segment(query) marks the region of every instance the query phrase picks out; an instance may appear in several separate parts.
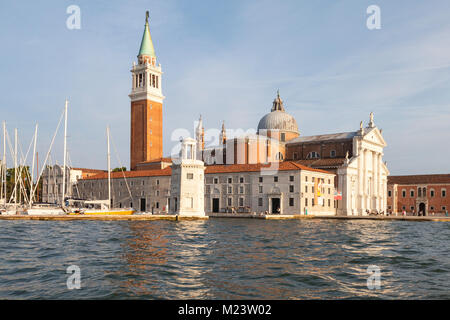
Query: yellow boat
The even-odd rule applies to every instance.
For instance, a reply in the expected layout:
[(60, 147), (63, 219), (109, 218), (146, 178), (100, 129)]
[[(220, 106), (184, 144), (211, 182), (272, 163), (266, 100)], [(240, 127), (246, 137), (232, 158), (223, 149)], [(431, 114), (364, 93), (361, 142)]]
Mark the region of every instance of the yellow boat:
[(101, 200), (95, 201), (81, 201), (84, 206), (90, 206), (86, 208), (79, 208), (75, 209), (69, 210), (69, 215), (132, 215), (135, 211), (131, 208), (111, 208), (107, 205), (107, 201)]

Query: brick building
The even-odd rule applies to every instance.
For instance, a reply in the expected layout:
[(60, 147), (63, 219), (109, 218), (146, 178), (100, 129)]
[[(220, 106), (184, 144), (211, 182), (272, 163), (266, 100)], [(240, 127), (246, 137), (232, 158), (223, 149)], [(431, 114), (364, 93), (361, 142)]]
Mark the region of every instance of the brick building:
[(404, 211), (408, 214), (415, 215), (445, 214), (450, 209), (450, 197), (447, 195), (450, 190), (450, 174), (432, 174), (430, 175), (416, 175), (394, 176), (389, 176), (387, 189), (388, 191), (387, 206), (387, 210), (396, 213), (400, 213)]

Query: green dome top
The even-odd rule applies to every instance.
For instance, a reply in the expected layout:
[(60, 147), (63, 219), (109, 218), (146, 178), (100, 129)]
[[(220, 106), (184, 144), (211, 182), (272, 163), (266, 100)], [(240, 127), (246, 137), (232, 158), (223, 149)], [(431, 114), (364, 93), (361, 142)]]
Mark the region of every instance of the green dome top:
[(148, 20), (148, 10), (146, 13), (146, 20), (145, 27), (143, 35), (139, 52), (138, 57), (143, 55), (155, 57), (156, 58), (155, 52), (150, 33), (149, 29)]

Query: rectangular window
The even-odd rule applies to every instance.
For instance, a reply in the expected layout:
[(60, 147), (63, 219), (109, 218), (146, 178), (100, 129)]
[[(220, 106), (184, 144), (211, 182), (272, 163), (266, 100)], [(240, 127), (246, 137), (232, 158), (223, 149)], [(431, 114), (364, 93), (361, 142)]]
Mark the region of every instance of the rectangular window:
[(230, 178), (232, 177), (228, 178), (228, 183), (232, 183), (232, 178)]
[(274, 182), (278, 182), (278, 176), (274, 176)]
[(187, 179), (192, 180), (193, 178), (193, 173), (187, 173)]
[(308, 186), (305, 186), (305, 192), (308, 192)]
[(314, 200), (314, 198), (310, 199), (313, 200), (311, 202), (313, 207), (315, 205)]
[(285, 140), (285, 133), (281, 133), (281, 141), (284, 142)]
[(441, 195), (442, 197), (446, 197), (446, 189), (442, 189), (441, 191)]
[(259, 182), (262, 183), (263, 181), (263, 177), (259, 177)]
[(241, 185), (239, 188), (240, 193), (243, 194), (244, 193), (244, 189)]
[(244, 206), (244, 199), (243, 198), (239, 198), (239, 206), (242, 207)]
[(305, 176), (305, 182), (308, 182), (308, 176)]
[(313, 185), (312, 187), (312, 193), (316, 192), (315, 191), (315, 187)]
[(159, 202), (156, 202), (156, 208), (160, 209), (159, 208)]
[(392, 196), (392, 192), (390, 189), (388, 192), (388, 197), (391, 197)]
[(410, 197), (414, 197), (414, 190), (410, 190)]
[(213, 181), (214, 184), (218, 184), (218, 178), (214, 178)]
[(259, 186), (259, 193), (263, 193), (263, 186)]
[(307, 208), (308, 204), (308, 198), (305, 198), (305, 205)]
[(160, 180), (158, 178), (156, 181), (156, 185), (159, 185), (160, 184)]
[(232, 206), (232, 198), (228, 198), (228, 206)]
[(402, 190), (402, 197), (405, 198), (406, 196), (406, 190)]
[(232, 192), (232, 188), (230, 185), (228, 188), (228, 193), (231, 194)]
[(240, 177), (240, 183), (244, 183), (244, 178), (242, 177)]
[(431, 189), (430, 192), (430, 197), (434, 197), (434, 190)]
[(289, 206), (294, 206), (294, 198), (289, 198)]
[(294, 192), (294, 185), (290, 185), (289, 188), (289, 192), (292, 192), (290, 193)]
[(294, 181), (294, 176), (290, 176), (290, 180), (291, 182)]
[(263, 206), (263, 198), (258, 198), (258, 206)]
[(312, 177), (312, 182), (315, 182), (315, 177)]
[(332, 206), (331, 205), (330, 199), (328, 199), (328, 207)]

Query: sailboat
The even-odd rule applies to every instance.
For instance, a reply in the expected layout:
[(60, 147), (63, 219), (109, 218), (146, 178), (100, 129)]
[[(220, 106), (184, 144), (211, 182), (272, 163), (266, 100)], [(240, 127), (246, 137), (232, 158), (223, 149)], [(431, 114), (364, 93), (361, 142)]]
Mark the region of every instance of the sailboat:
[(7, 172), (6, 157), (6, 139), (7, 135), (6, 126), (6, 122), (3, 122), (3, 148), (2, 173), (2, 193), (0, 197), (4, 197), (1, 202), (3, 206), (0, 210), (0, 215), (12, 215), (23, 214), (25, 210), (24, 206), (21, 201), (21, 197), (22, 195), (26, 198), (25, 186), (21, 177), (24, 166), (23, 164), (18, 165), (18, 133), (17, 128), (14, 130), (15, 134), (14, 150), (12, 148), (8, 138), (10, 149), (14, 159), (14, 187), (11, 193), (10, 199), (11, 200), (7, 201), (7, 187), (6, 176)]
[(113, 208), (111, 205), (111, 172), (110, 149), (110, 130), (108, 125), (107, 130), (107, 142), (108, 176), (108, 200), (104, 200), (84, 201), (84, 204), (89, 206), (92, 208), (88, 208), (76, 210), (72, 210), (69, 214), (74, 215), (80, 214), (89, 215), (132, 215), (135, 211), (131, 208)]
[[(67, 144), (67, 124), (68, 102), (67, 98), (65, 102), (64, 117), (64, 161), (63, 170), (62, 193), (61, 206), (57, 206), (49, 204), (33, 204), (33, 198), (34, 192), (37, 188), (40, 177), (38, 177), (35, 188), (30, 191), (30, 200), (29, 207), (27, 210), (27, 215), (63, 215), (67, 214), (67, 208), (65, 208), (66, 179), (66, 174)], [(45, 164), (47, 160), (57, 132), (59, 127), (59, 124), (58, 127), (53, 138), (50, 148), (49, 152), (46, 159), (42, 170), (44, 170)], [(35, 145), (36, 147), (37, 130), (36, 126), (35, 141)], [(33, 171), (34, 169), (34, 159), (33, 161)]]

